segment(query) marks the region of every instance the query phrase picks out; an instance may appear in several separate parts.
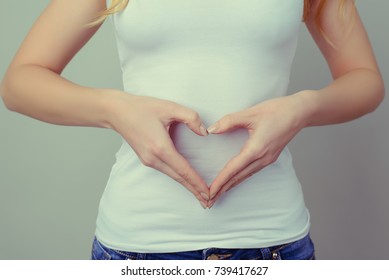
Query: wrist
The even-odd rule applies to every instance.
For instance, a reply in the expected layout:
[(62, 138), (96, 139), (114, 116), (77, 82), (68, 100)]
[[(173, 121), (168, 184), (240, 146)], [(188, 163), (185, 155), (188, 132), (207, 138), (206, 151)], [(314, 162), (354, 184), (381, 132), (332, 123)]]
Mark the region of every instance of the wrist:
[(294, 98), (295, 101), (297, 105), (297, 113), (298, 111), (297, 122), (298, 122), (300, 127), (302, 128), (314, 125), (314, 119), (315, 113), (317, 110), (318, 104), (316, 96), (316, 91), (314, 90), (304, 90), (291, 95), (290, 97)]
[(123, 107), (124, 101), (125, 96), (128, 98), (127, 94), (119, 90), (111, 89), (100, 89), (100, 100), (101, 104), (102, 112), (101, 126), (105, 128), (116, 130), (118, 119), (120, 115), (121, 107)]

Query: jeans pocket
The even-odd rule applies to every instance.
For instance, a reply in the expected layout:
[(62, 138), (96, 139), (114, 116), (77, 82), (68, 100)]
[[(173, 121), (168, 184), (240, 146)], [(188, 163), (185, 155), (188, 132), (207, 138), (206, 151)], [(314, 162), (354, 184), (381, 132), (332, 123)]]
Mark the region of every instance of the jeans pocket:
[(138, 254), (138, 253), (122, 251), (114, 249), (108, 248), (98, 241), (96, 237), (94, 238), (92, 249), (92, 260), (134, 260), (138, 259), (138, 255), (141, 256), (145, 254)]
[(104, 249), (104, 248), (96, 238), (94, 238), (92, 249), (92, 260), (111, 260), (112, 258), (108, 251)]
[(315, 260), (315, 250), (314, 245), (309, 235), (299, 240), (280, 247), (272, 251), (272, 255), (273, 259), (284, 260)]

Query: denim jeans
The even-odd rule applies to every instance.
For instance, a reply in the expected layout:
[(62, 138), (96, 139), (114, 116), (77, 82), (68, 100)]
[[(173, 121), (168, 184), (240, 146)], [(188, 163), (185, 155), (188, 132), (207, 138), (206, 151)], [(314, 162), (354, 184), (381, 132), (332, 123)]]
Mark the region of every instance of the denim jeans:
[(314, 245), (309, 235), (307, 236), (297, 241), (282, 245), (265, 248), (239, 249), (206, 248), (201, 250), (167, 253), (142, 253), (122, 251), (108, 248), (102, 244), (95, 238), (93, 242), (92, 253), (92, 260), (315, 260)]

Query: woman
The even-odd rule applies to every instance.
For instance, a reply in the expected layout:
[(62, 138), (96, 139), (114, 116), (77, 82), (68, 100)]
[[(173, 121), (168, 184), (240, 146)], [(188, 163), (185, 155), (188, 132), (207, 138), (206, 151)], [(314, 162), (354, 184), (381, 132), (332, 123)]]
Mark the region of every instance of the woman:
[[(53, 0), (37, 21), (18, 51), (1, 84), (1, 93), (7, 108), (40, 120), (56, 124), (112, 128), (122, 136), (123, 141), (100, 204), (96, 233), (92, 253), (92, 259), (314, 259), (314, 248), (309, 236), (309, 214), (305, 206), (300, 184), (294, 172), (286, 144), (304, 127), (340, 123), (354, 119), (374, 110), (383, 99), (384, 87), (370, 44), (352, 0), (275, 1), (269, 0), (231, 1), (214, 0), (204, 3), (192, 0), (150, 0), (112, 1), (110, 8), (101, 0)], [(124, 91), (83, 87), (61, 78), (60, 74), (71, 59), (94, 34), (108, 13), (113, 15), (123, 75)], [(291, 63), (294, 55), (302, 17), (329, 66), (335, 80), (321, 90), (305, 90), (286, 96)]]

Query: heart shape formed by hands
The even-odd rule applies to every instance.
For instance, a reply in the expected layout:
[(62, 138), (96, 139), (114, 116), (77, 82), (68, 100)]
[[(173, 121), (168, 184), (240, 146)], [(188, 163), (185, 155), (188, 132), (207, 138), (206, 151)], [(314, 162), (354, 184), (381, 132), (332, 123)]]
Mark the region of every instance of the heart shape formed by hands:
[[(221, 195), (254, 174), (275, 161), (288, 142), (305, 126), (304, 105), (296, 94), (265, 101), (245, 110), (229, 114), (223, 117), (206, 130), (200, 118), (199, 114), (192, 110), (176, 103), (151, 97), (139, 96), (126, 94), (118, 96), (113, 123), (113, 128), (120, 133), (133, 149), (143, 164), (159, 171), (174, 179), (194, 194), (204, 208), (211, 208)], [(209, 186), (205, 181), (194, 169), (186, 158), (178, 152), (169, 132), (172, 128), (177, 123), (183, 123), (199, 136), (205, 136), (209, 134), (224, 134), (240, 128), (248, 131), (248, 138), (238, 154), (227, 162)]]
[(213, 180), (209, 187), (209, 193), (202, 193), (201, 197), (206, 200), (206, 208), (211, 208), (220, 197), (226, 192), (261, 170), (265, 167), (275, 162), (285, 147), (289, 142), (304, 126), (303, 118), (301, 112), (301, 104), (298, 99), (292, 96), (287, 96), (266, 101), (248, 109), (238, 112), (229, 114), (223, 117), (207, 129), (208, 134), (224, 134), (242, 128), (248, 131), (248, 138), (238, 154), (232, 157), (224, 166)]

